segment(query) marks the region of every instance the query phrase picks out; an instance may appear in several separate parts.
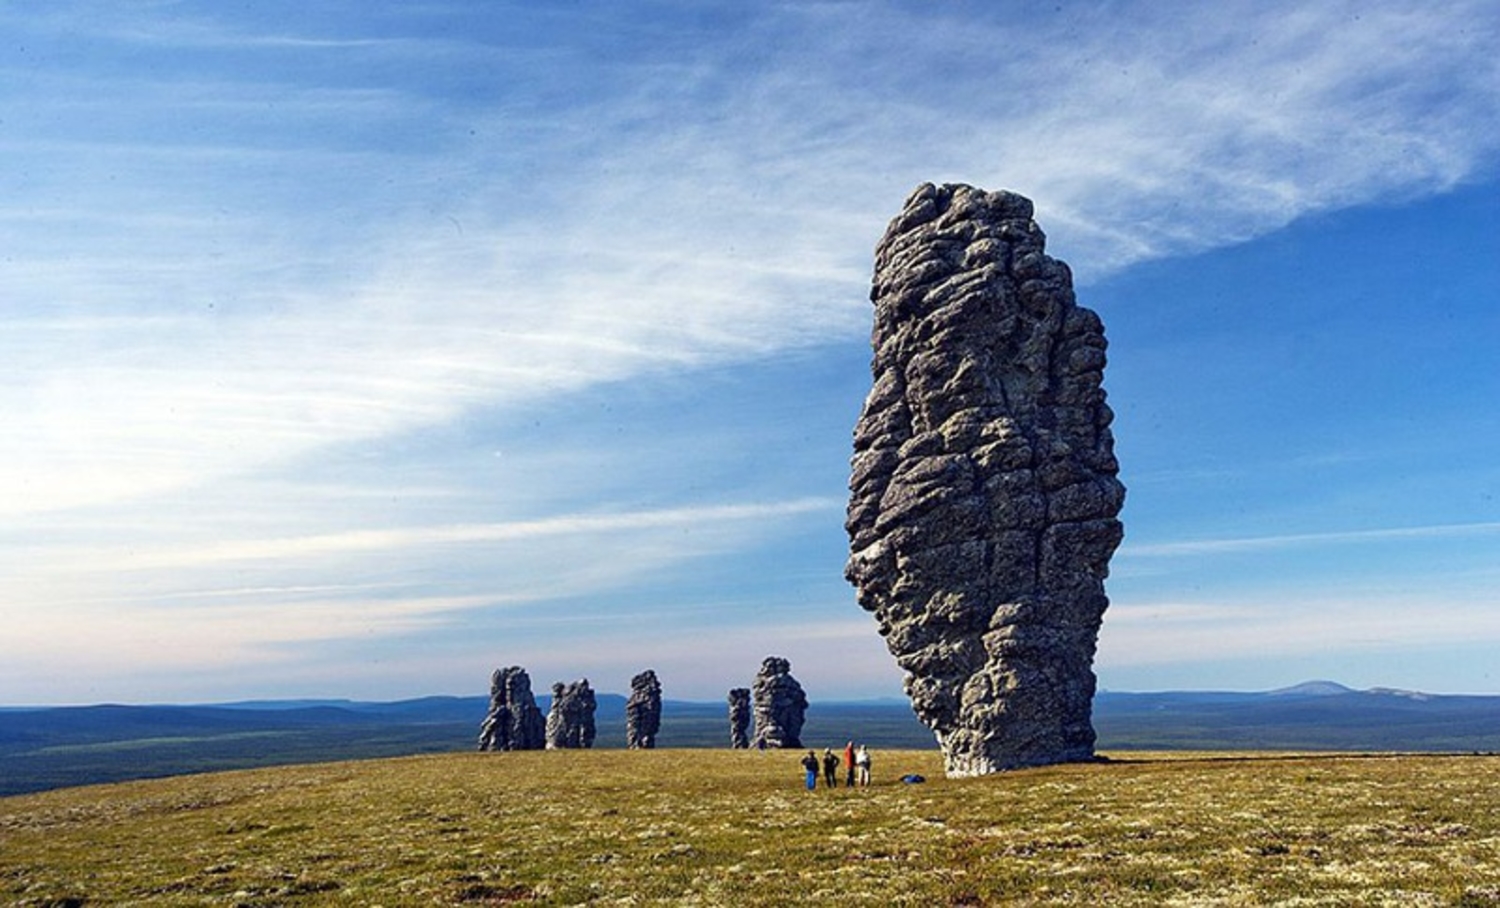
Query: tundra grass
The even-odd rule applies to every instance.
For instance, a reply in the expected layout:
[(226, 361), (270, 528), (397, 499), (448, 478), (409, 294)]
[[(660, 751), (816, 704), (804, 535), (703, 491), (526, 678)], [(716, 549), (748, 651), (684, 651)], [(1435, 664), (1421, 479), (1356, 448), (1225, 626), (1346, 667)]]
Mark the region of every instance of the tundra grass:
[[(252, 770), (64, 790), (0, 799), (0, 903), (23, 905), (435, 905), (452, 904), (909, 905), (1500, 905), (1500, 756), (1424, 756), (1131, 754), (1117, 761), (1026, 770), (967, 780), (943, 779), (935, 752), (876, 752), (876, 784), (868, 789), (803, 790), (797, 753), (663, 750), (457, 754)], [(901, 784), (896, 777), (912, 771), (927, 776), (924, 784)]]

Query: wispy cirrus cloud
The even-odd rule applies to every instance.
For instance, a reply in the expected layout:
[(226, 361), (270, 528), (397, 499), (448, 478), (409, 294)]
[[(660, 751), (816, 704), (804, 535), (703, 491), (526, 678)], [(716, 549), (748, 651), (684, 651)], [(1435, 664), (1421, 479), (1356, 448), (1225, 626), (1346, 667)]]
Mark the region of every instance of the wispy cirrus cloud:
[[(1169, 22), (1144, 10), (1106, 25), (1073, 8), (1050, 18), (920, 14), (895, 6), (837, 4), (751, 16), (751, 35), (787, 39), (741, 70), (708, 56), (744, 48), (717, 36), (694, 59), (668, 67), (650, 55), (608, 62), (618, 85), (579, 104), (523, 114), (539, 84), (496, 89), (489, 102), (443, 102), (394, 86), (293, 86), (220, 72), (184, 110), (177, 82), (126, 94), (135, 117), (143, 107), (222, 133), (214, 163), (181, 131), (138, 154), (197, 157), (188, 179), (222, 188), (250, 165), (253, 181), (291, 172), (296, 186), (324, 172), (307, 201), (332, 215), (390, 213), (332, 240), (343, 260), (318, 257), (329, 227), (270, 196), (226, 195), (217, 251), (193, 239), (204, 232), (159, 223), (147, 233), (165, 256), (130, 247), (76, 251), (28, 295), (69, 315), (92, 310), (133, 283), (179, 321), (107, 333), (34, 327), (11, 344), (66, 367), (28, 369), (7, 385), (4, 408), (22, 422), (21, 475), (0, 496), (13, 509), (65, 506), (190, 483), (295, 456), (324, 443), (380, 436), (454, 418), (478, 402), (530, 399), (651, 371), (740, 358), (858, 332), (869, 244), (901, 193), (922, 178), (951, 176), (1022, 189), (1042, 200), (1048, 226), (1088, 275), (1145, 258), (1238, 240), (1323, 208), (1445, 187), (1493, 161), (1500, 144), (1495, 73), (1493, 17), (1421, 6), (1194, 9)], [(227, 131), (229, 123), (274, 98), (275, 117), (315, 123), (365, 161), (316, 167), (317, 149)], [(207, 217), (156, 174), (162, 167), (125, 158), (127, 183), (146, 216)], [(442, 139), (412, 158), (377, 137), (439, 120)], [(252, 52), (264, 37), (240, 30), (217, 35)], [(511, 53), (474, 42), (462, 50), (464, 61)], [(255, 258), (256, 238), (278, 235), (273, 261)], [(176, 23), (198, 42), (214, 37), (210, 23)], [(938, 85), (916, 73), (940, 59), (949, 76)], [(73, 368), (90, 350), (104, 353), (105, 368)], [(537, 36), (576, 58), (562, 31)], [(167, 302), (159, 294), (197, 289), (202, 299)], [(441, 73), (453, 39), (433, 39)]]
[[(660, 21), (603, 7), (336, 6), (326, 17), (269, 21), (252, 9), (162, 7), (143, 15), (64, 4), (0, 19), (29, 49), (1, 59), (1, 238), (7, 331), (0, 335), (0, 509), (34, 558), (6, 582), (6, 620), (38, 599), (92, 603), (158, 593), (162, 604), (233, 599), (213, 591), (260, 590), (262, 614), (306, 629), (288, 590), (341, 589), (324, 613), (341, 634), (377, 588), (413, 605), (369, 605), (372, 622), (397, 629), (484, 609), (456, 573), (532, 601), (581, 590), (625, 599), (653, 569), (763, 540), (755, 521), (826, 520), (805, 498), (756, 514), (675, 506), (704, 492), (674, 486), (670, 468), (634, 465), (600, 505), (634, 518), (579, 514), (569, 492), (579, 472), (536, 468), (501, 476), (512, 499), (569, 504), (539, 517), (491, 492), (496, 474), (444, 473), (421, 443), (491, 446), (472, 423), (568, 404), (647, 380), (861, 337), (871, 248), (902, 196), (921, 180), (964, 180), (1033, 195), (1055, 250), (1089, 281), (1136, 262), (1237, 242), (1321, 211), (1436, 192), (1492, 171), (1500, 149), (1498, 20), (1484, 3), (1317, 4), (933, 9), (898, 3), (864, 2), (662, 11)], [(1127, 546), (1121, 556), (1147, 559), (1425, 535), (1418, 529)], [(545, 566), (561, 576), (586, 559), (578, 540), (611, 532), (638, 537), (569, 581), (458, 563), (450, 550), (513, 546), (503, 567)], [(600, 435), (549, 456), (603, 472), (613, 439)], [(81, 553), (123, 566), (146, 590), (63, 565)], [(704, 526), (740, 527), (686, 546), (667, 533), (692, 511)], [(384, 459), (356, 479), (332, 476), (366, 447)], [(495, 518), (447, 514), (452, 499), (497, 508)], [(83, 613), (34, 628), (64, 635)], [(215, 640), (210, 609), (188, 626)], [(229, 610), (224, 626), (258, 637)], [(224, 512), (184, 515), (201, 499)], [(329, 494), (331, 479), (363, 487)]]
[(1276, 535), (1253, 537), (1193, 540), (1128, 545), (1121, 553), (1128, 557), (1165, 558), (1240, 552), (1268, 552), (1282, 549), (1314, 546), (1358, 544), (1410, 540), (1500, 535), (1500, 523), (1494, 522), (1470, 523)]
[[(58, 560), (81, 566), (81, 570), (101, 573), (220, 567), (242, 562), (314, 560), (331, 557), (438, 549), (454, 546), (526, 543), (560, 537), (610, 537), (693, 528), (717, 528), (793, 518), (813, 512), (835, 512), (843, 509), (844, 501), (814, 498), (770, 503), (705, 505), (620, 513), (560, 514), (539, 519), (483, 524), (408, 526), (278, 538), (249, 538), (206, 544), (188, 544), (137, 551), (131, 548), (66, 550), (48, 546)], [(711, 529), (699, 535), (712, 536)]]
[(0, 676), (11, 690), (22, 690), (67, 666), (87, 661), (86, 683), (112, 682), (142, 671), (141, 655), (153, 654), (144, 673), (164, 678), (272, 671), (300, 661), (309, 646), (353, 639), (369, 642), (416, 634), (448, 624), (474, 609), (505, 604), (504, 597), (404, 595), (332, 596), (280, 590), (273, 596), (263, 591), (217, 591), (217, 596), (197, 598), (200, 607), (190, 608), (154, 597), (148, 602), (113, 601), (111, 608), (86, 607), (79, 604), (53, 604), (50, 616), (23, 617), (12, 626), (15, 653)]
[[(206, 677), (232, 670), (255, 676), (305, 658), (309, 647), (332, 646), (345, 674), (363, 674), (372, 668), (358, 652), (420, 637), (448, 654), (442, 666), (429, 665), (430, 684), (484, 675), (497, 647), (558, 635), (560, 625), (584, 629), (575, 652), (558, 660), (577, 659), (594, 635), (621, 660), (622, 635), (674, 637), (664, 627), (676, 626), (683, 645), (702, 634), (701, 622), (685, 623), (671, 596), (642, 598), (634, 589), (664, 575), (727, 559), (811, 513), (837, 510), (843, 503), (806, 499), (661, 509), (626, 513), (561, 515), (504, 523), (391, 528), (283, 538), (193, 542), (176, 533), (131, 544), (79, 527), (75, 543), (17, 542), (5, 548), (6, 607), (45, 601), (46, 608), (16, 609), (7, 615), (7, 644), (14, 652), (0, 671), (0, 687), (19, 691), (35, 685), (54, 666), (88, 656), (90, 678), (118, 680), (143, 653), (161, 651), (149, 670), (155, 674)], [(707, 618), (727, 629), (746, 623), (731, 610)], [(785, 631), (769, 623), (749, 632), (751, 639), (774, 638)], [(763, 608), (763, 594), (753, 594), (738, 610)], [(381, 660), (405, 658), (393, 650)]]
[(1296, 597), (1115, 604), (1108, 609), (1100, 638), (1099, 669), (1105, 673), (1144, 666), (1265, 661), (1312, 656), (1333, 660), (1355, 655), (1399, 659), (1430, 648), (1500, 644), (1500, 606), (1492, 593), (1476, 588), (1459, 595), (1450, 590), (1440, 602), (1423, 593), (1341, 595), (1337, 592), (1315, 591)]

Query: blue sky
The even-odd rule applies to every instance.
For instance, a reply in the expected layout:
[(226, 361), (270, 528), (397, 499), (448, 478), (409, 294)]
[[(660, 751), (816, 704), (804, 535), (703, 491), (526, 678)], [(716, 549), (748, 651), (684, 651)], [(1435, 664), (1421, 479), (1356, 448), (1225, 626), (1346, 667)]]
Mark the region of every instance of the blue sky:
[(928, 179), (1021, 191), (1112, 340), (1108, 388), (1128, 498), (1096, 669), (1108, 689), (1270, 688), (1314, 677), (1440, 691), (1500, 692), (1500, 163), (1500, 11), (1491, 3), (368, 3), (361, 3), (0, 3), (0, 628), (0, 703), (38, 703), (481, 693), (495, 665), (525, 664), (538, 686), (578, 677), (619, 692), (637, 670), (655, 667), (670, 698), (714, 699), (751, 678), (763, 655), (786, 655), (813, 698), (898, 695), (900, 675), (842, 577), (849, 435), (868, 386), (869, 275), (874, 244), (910, 189)]

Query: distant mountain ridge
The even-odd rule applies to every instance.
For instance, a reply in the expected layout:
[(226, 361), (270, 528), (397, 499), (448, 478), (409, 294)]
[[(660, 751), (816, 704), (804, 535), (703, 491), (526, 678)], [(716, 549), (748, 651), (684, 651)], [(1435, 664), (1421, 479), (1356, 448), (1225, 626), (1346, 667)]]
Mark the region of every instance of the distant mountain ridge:
[[(468, 709), (478, 706), (482, 716), (489, 699), (481, 695), (428, 695), (391, 701), (325, 698), (254, 699), (235, 701), (212, 701), (182, 704), (168, 703), (127, 704), (107, 703), (52, 706), (0, 705), (0, 712), (36, 712), (120, 707), (162, 709), (220, 709), (254, 711), (280, 711), (326, 708), (378, 713), (417, 712), (430, 708), (439, 714), (448, 714), (455, 708)], [(1373, 694), (1405, 697), (1422, 700), (1450, 698), (1500, 699), (1500, 695), (1441, 694), (1387, 687), (1355, 689), (1335, 681), (1315, 679), (1265, 691), (1203, 690), (1168, 690), (1155, 692), (1100, 690), (1098, 696), (1123, 697), (1143, 697), (1252, 699), (1278, 697), (1336, 696), (1350, 694)], [(818, 700), (824, 704), (882, 706), (905, 706), (907, 701), (901, 697), (885, 697)], [(622, 694), (599, 692), (595, 694), (603, 713), (607, 703), (618, 703), (622, 710), (627, 697)], [(663, 701), (698, 708), (711, 705), (722, 706), (721, 701), (668, 700)], [(551, 694), (536, 694), (536, 701), (544, 711), (550, 706)]]
[[(466, 750), (473, 747), (489, 702), (487, 696), (433, 696), (390, 702), (368, 702), (336, 699), (258, 700), (196, 705), (118, 705), (0, 708), (0, 795), (99, 782), (258, 766)], [(1146, 693), (1101, 691), (1095, 696), (1093, 718), (1101, 751), (1198, 749), (1207, 750), (1500, 751), (1500, 696), (1439, 695), (1382, 688), (1359, 691), (1331, 681), (1311, 681), (1266, 692), (1180, 691)], [(876, 748), (934, 748), (933, 737), (901, 699), (812, 702), (802, 738), (812, 747), (835, 746), (853, 738)], [(727, 706), (723, 702), (666, 700), (658, 739), (662, 747), (725, 747), (728, 742)], [(624, 695), (597, 694), (598, 748), (624, 746)], [(549, 695), (537, 697), (544, 712), (550, 705)]]
[(1094, 716), (1101, 747), (1129, 749), (1242, 749), (1417, 751), (1500, 751), (1500, 695), (1441, 695), (1387, 688), (1356, 690), (1331, 681), (1313, 681), (1261, 693), (1219, 692), (1124, 693), (1102, 692), (1096, 696)]

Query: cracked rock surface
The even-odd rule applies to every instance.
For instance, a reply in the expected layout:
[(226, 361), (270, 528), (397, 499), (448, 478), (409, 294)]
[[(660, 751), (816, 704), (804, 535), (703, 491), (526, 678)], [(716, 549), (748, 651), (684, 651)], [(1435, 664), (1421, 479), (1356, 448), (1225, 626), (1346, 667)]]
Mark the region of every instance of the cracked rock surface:
[(802, 687), (790, 673), (790, 661), (782, 657), (770, 656), (765, 659), (753, 683), (752, 689), (756, 744), (768, 748), (802, 748), (800, 733), (804, 723), (808, 700)]
[(752, 718), (751, 703), (751, 690), (747, 688), (734, 688), (729, 691), (727, 696), (731, 746), (732, 749), (744, 749), (750, 746), (749, 732)]
[(545, 724), (546, 749), (587, 749), (592, 747), (596, 733), (595, 717), (596, 709), (596, 697), (586, 678), (568, 684), (554, 683), (552, 690), (552, 700)]
[(632, 749), (654, 749), (660, 728), (662, 704), (662, 688), (654, 670), (647, 670), (632, 677), (630, 694), (625, 706), (627, 748)]
[(855, 429), (847, 522), (852, 551), (845, 572), (906, 676), (905, 687), (917, 716), (935, 732), (951, 776), (1093, 758), (1093, 658), (1106, 601), (1104, 586), (1110, 558), (1123, 536), (1118, 514), (1124, 501), (1102, 383), (1107, 345), (1098, 315), (1076, 304), (1069, 267), (1048, 256), (1029, 199), (960, 185), (923, 184), (911, 195), (877, 247), (873, 285), (872, 386)]
[(535, 701), (529, 676), (522, 667), (513, 666), (494, 670), (491, 679), (489, 710), (481, 728), (478, 749), (499, 751), (544, 749), (545, 744), (545, 726), (544, 719)]

